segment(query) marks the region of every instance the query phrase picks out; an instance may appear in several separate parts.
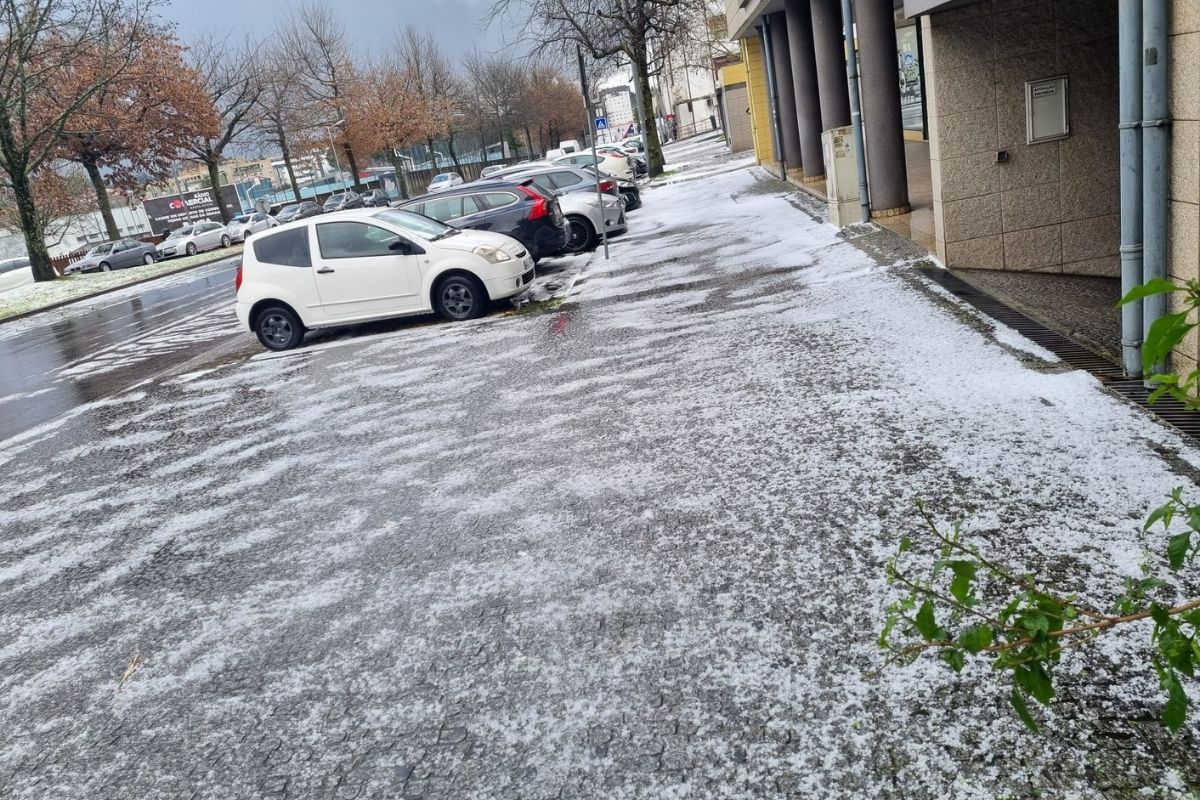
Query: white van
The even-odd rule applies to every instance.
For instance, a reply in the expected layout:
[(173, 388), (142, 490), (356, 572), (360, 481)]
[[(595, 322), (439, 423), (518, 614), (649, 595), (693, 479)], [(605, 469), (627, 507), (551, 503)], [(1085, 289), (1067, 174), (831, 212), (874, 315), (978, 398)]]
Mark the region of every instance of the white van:
[(581, 149), (577, 140), (567, 140), (559, 143), (559, 149), (565, 154), (569, 154), (579, 152)]

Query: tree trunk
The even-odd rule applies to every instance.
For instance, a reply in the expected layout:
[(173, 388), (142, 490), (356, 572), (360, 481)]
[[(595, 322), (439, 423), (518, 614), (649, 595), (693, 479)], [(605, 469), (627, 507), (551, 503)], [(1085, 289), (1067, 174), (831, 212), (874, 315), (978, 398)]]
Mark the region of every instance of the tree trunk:
[(462, 173), (462, 168), (455, 150), (454, 143), (454, 136), (452, 132), (448, 137), (447, 141), (449, 152), (457, 172), (460, 174)]
[(543, 135), (543, 126), (539, 124), (538, 133), (538, 139), (539, 157), (543, 156), (545, 152), (545, 147)]
[(302, 200), (292, 161), (285, 131), (280, 125), (276, 129), (277, 139), (281, 149), (282, 156), (292, 189), (294, 198), (298, 203)]
[(390, 160), (396, 172), (396, 183), (402, 199), (409, 200), (409, 194), (406, 183), (406, 173), (403, 160), (396, 155), (394, 148), (390, 153)]
[(85, 158), (82, 162), (94, 188), (99, 209), (101, 213), (109, 239), (114, 240), (121, 238), (119, 230), (114, 218), (110, 200), (96, 161), (91, 158)]
[(50, 281), (58, 277), (50, 263), (50, 258), (45, 242), (43, 230), (35, 203), (31, 181), (22, 168), (14, 170), (10, 176), (12, 188), (24, 237), (27, 252), (35, 281)]
[(205, 161), (208, 170), (210, 183), (209, 189), (213, 201), (218, 207), (223, 224), (227, 224), (232, 220), (232, 216), (230, 212), (223, 203), (221, 193), (221, 186), (218, 165), (219, 156), (212, 154)]
[(526, 140), (528, 153), (528, 157), (532, 159), (533, 157), (533, 142), (529, 126), (525, 124), (524, 129)]
[(347, 157), (349, 168), (352, 174), (353, 180), (353, 185), (360, 193), (363, 187), (359, 175), (358, 165), (352, 149), (349, 144), (344, 144), (343, 148)]
[(642, 108), (644, 113), (646, 127), (643, 136), (650, 178), (663, 174), (664, 162), (656, 121), (653, 110), (653, 100), (648, 75), (648, 65), (644, 41), (631, 55), (636, 64)]

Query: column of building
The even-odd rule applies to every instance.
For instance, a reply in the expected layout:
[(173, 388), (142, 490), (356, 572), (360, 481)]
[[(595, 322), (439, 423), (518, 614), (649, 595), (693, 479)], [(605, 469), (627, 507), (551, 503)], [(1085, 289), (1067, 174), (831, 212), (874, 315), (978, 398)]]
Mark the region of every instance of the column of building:
[[(771, 40), (771, 72), (776, 82), (772, 94), (777, 100), (781, 154), (790, 173), (800, 167), (805, 180), (818, 180), (824, 175), (821, 132), (850, 125), (851, 117), (845, 54), (847, 48), (840, 0), (785, 0), (784, 10), (763, 18)], [(854, 0), (859, 47), (868, 174), (873, 214), (900, 213), (909, 210), (893, 0)]]

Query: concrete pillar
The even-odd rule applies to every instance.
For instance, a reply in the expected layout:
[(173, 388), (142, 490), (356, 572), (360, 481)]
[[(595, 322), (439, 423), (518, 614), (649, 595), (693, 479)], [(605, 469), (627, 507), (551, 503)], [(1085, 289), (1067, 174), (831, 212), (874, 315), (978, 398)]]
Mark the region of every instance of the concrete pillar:
[[(810, 0), (815, 59), (818, 79), (822, 131), (849, 125), (851, 121), (840, 0)], [(893, 44), (891, 51), (896, 51)]]
[(789, 42), (785, 18), (782, 12), (769, 15), (769, 30), (773, 63), (773, 69), (776, 85), (782, 156), (788, 171), (798, 169), (801, 165), (801, 148), (789, 51)]
[(821, 114), (816, 63), (814, 51), (813, 32), (808, 0), (786, 0), (785, 10), (790, 50), (802, 165), (805, 179), (823, 178), (824, 169), (821, 139)]
[(872, 213), (877, 216), (910, 211), (909, 205), (894, 12), (892, 0), (855, 0), (855, 20), (857, 24), (866, 152)]

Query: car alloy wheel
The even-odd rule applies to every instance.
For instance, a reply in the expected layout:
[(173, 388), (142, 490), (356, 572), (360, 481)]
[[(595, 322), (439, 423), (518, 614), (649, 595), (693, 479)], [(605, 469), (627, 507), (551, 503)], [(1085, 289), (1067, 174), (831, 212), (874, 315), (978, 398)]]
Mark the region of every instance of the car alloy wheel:
[(109, 272), (111, 268), (109, 262), (102, 262), (99, 266), (99, 271), (104, 272)]
[(288, 309), (276, 306), (265, 309), (258, 317), (255, 323), (255, 332), (261, 343), (267, 348), (274, 351), (279, 351), (293, 348), (299, 345), (303, 337), (303, 327), (293, 313)]
[(594, 235), (592, 227), (587, 220), (579, 217), (572, 216), (568, 218), (569, 233), (565, 248), (567, 252), (578, 253), (588, 248)]
[(228, 235), (223, 235), (221, 239), (221, 247), (226, 248), (230, 246), (231, 240)]
[(190, 256), (197, 254), (197, 246), (193, 243), (188, 243), (185, 250), (186, 254)]
[(153, 254), (149, 253), (145, 253), (143, 257), (143, 262), (146, 266), (155, 263), (155, 258)]
[(459, 275), (454, 275), (444, 280), (439, 286), (437, 292), (437, 305), (443, 316), (452, 320), (466, 320), (481, 316), (487, 299), (483, 289), (474, 279)]

